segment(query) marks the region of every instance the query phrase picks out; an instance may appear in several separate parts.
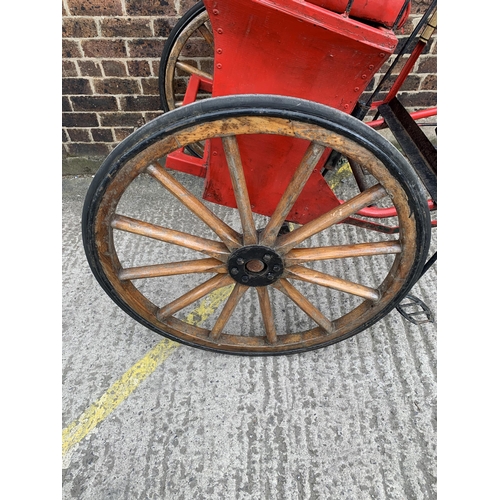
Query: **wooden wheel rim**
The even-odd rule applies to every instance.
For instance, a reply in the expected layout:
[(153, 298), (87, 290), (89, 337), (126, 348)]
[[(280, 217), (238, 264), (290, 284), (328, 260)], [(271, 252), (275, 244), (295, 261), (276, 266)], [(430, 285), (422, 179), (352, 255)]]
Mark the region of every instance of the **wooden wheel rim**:
[[(99, 261), (109, 282), (124, 303), (157, 331), (170, 335), (183, 342), (201, 347), (229, 352), (245, 352), (251, 354), (295, 352), (330, 344), (365, 328), (367, 323), (386, 309), (402, 289), (405, 276), (409, 273), (417, 252), (417, 229), (414, 215), (407, 202), (408, 197), (403, 188), (378, 158), (372, 153), (352, 140), (341, 135), (313, 124), (279, 118), (248, 116), (215, 120), (186, 128), (153, 143), (123, 164), (111, 180), (100, 202), (96, 217), (95, 236)], [(381, 297), (377, 302), (367, 300), (341, 318), (332, 321), (335, 329), (329, 334), (320, 326), (304, 331), (278, 335), (273, 343), (269, 343), (269, 336), (247, 337), (232, 333), (221, 332), (215, 340), (209, 337), (210, 332), (206, 329), (191, 325), (172, 316), (160, 321), (157, 314), (162, 305), (155, 305), (143, 296), (131, 281), (122, 281), (117, 277), (122, 268), (114, 247), (112, 222), (118, 202), (130, 183), (158, 159), (179, 148), (195, 142), (216, 137), (227, 137), (232, 135), (232, 131), (241, 134), (270, 133), (305, 139), (325, 147), (334, 149), (362, 164), (367, 170), (375, 176), (391, 198), (399, 214), (401, 253), (396, 255), (392, 267), (378, 289)], [(268, 310), (269, 306), (259, 292), (262, 310)], [(280, 287), (285, 281), (279, 280)]]
[(176, 108), (175, 101), (174, 83), (176, 64), (182, 51), (182, 50), (189, 39), (199, 28), (209, 22), (208, 13), (204, 9), (196, 18), (191, 21), (181, 33), (171, 50), (167, 61), (164, 87), (167, 104), (169, 109), (172, 110)]

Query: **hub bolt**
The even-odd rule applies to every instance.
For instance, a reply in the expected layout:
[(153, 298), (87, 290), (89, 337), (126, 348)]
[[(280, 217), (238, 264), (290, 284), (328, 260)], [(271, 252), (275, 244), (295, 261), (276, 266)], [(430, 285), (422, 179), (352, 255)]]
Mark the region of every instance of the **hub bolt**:
[(239, 265), (243, 265), (245, 261), (242, 258), (238, 258), (236, 262)]
[(241, 280), (243, 283), (247, 283), (249, 281), (249, 277), (247, 275), (243, 275), (245, 276), (242, 276)]
[(233, 267), (230, 272), (231, 272), (231, 273), (233, 276), (238, 274), (239, 270), (237, 269), (239, 268)]

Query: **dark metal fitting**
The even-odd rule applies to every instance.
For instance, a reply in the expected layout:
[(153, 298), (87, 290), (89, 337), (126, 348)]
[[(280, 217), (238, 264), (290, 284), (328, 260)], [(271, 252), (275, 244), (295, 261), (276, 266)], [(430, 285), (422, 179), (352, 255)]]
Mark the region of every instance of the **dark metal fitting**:
[(227, 266), (228, 272), (235, 281), (246, 286), (251, 286), (255, 287), (262, 286), (267, 286), (278, 280), (282, 274), (284, 269), (284, 263), (280, 255), (271, 248), (263, 245), (248, 245), (235, 250), (228, 259)]

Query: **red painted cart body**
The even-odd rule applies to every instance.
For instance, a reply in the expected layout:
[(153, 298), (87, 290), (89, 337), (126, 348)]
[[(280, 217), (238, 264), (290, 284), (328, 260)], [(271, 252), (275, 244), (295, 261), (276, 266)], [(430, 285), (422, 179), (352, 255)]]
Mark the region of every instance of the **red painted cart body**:
[[(316, 101), (350, 114), (373, 76), (396, 49), (397, 39), (393, 31), (383, 26), (393, 23), (401, 11), (404, 0), (356, 0), (352, 2), (333, 0), (204, 0), (213, 30), (215, 43), (214, 76), (211, 89), (213, 97), (238, 94), (261, 94), (284, 95)], [(272, 214), (294, 172), (290, 165), (297, 166), (308, 145), (302, 139), (246, 136), (238, 139), (253, 212), (265, 215)], [(204, 199), (230, 207), (237, 207), (220, 138), (206, 143), (203, 161), (185, 159), (182, 152), (167, 160), (167, 166), (205, 177)], [(291, 222), (303, 224), (317, 217), (340, 203), (321, 174), (329, 155), (326, 151), (287, 218)], [(197, 87), (211, 84), (193, 75), (185, 100), (194, 99)], [(347, 16), (343, 10), (351, 2), (350, 14), (368, 18), (369, 22)]]

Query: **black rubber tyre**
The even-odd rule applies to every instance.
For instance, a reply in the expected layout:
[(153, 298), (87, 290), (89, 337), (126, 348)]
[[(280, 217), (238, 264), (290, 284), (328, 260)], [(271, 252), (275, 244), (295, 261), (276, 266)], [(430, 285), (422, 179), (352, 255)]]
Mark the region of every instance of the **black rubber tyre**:
[[(425, 197), (418, 178), (404, 157), (384, 138), (361, 122), (336, 110), (311, 102), (293, 98), (273, 96), (242, 95), (205, 100), (176, 109), (159, 117), (134, 132), (109, 155), (92, 181), (85, 200), (82, 220), (83, 242), (89, 265), (99, 283), (116, 304), (141, 324), (163, 336), (190, 346), (229, 354), (252, 355), (276, 355), (297, 353), (323, 347), (346, 339), (373, 325), (391, 311), (408, 292), (418, 278), (427, 256), (430, 238), (430, 217)], [(333, 145), (342, 153), (359, 161), (364, 159), (363, 167), (377, 180), (373, 189), (377, 197), (363, 202), (365, 207), (378, 202), (380, 196), (397, 209), (399, 230), (398, 239), (379, 240), (379, 232), (372, 243), (372, 232), (336, 222), (317, 233), (320, 243), (333, 232), (355, 249), (384, 246), (384, 255), (358, 254), (349, 259), (322, 260), (320, 274), (326, 281), (347, 278), (348, 287), (356, 286), (347, 270), (357, 266), (354, 262), (368, 262), (356, 278), (370, 281), (360, 297), (310, 278), (310, 270), (287, 262), (299, 255), (303, 244), (310, 244), (313, 252), (317, 251), (316, 235), (300, 241), (302, 226), (297, 230), (268, 241), (274, 259), (282, 259), (284, 273), (268, 286), (246, 286), (231, 276), (236, 258), (245, 250), (253, 252), (253, 262), (260, 259), (260, 241), (252, 246), (230, 236), (219, 237), (221, 241), (207, 240), (207, 233), (194, 234), (193, 210), (186, 210), (186, 201), (179, 202), (181, 210), (167, 220), (156, 206), (141, 219), (124, 216), (129, 195), (133, 198), (134, 182), (148, 182), (155, 188), (158, 180), (166, 196), (176, 189), (185, 190), (172, 197), (173, 201), (195, 197), (189, 183), (193, 177), (173, 172), (172, 177), (156, 160), (190, 141), (223, 137), (229, 142), (239, 134), (272, 133), (313, 141), (320, 149)], [(202, 327), (187, 318), (176, 318), (179, 302), (193, 304), (203, 296), (199, 290), (219, 290), (231, 282), (235, 287), (214, 325)], [(201, 275), (186, 270), (181, 281), (169, 281), (163, 286), (155, 284), (173, 271), (162, 261), (170, 257), (180, 266), (206, 264), (215, 276), (205, 283), (185, 284)], [(263, 326), (248, 326), (259, 314), (245, 313), (243, 318), (232, 318), (232, 307), (248, 291), (258, 292)], [(188, 262), (175, 260), (174, 253), (185, 244), (182, 237), (194, 240), (197, 236), (210, 258)], [(163, 245), (155, 255), (160, 259), (160, 264), (135, 267), (143, 254), (142, 243), (152, 239)], [(275, 307), (286, 308), (294, 304), (292, 324), (282, 324), (284, 316)], [(308, 301), (323, 293), (320, 307), (327, 307), (328, 311), (318, 315)], [(356, 194), (341, 206), (355, 215), (359, 209), (350, 209), (364, 195)], [(229, 222), (238, 210), (215, 206), (214, 211), (229, 215)], [(313, 328), (303, 330), (302, 310), (313, 320)], [(229, 311), (229, 323), (235, 332), (225, 333), (224, 311)], [(321, 244), (320, 250), (347, 249), (347, 245), (333, 246)], [(289, 282), (295, 278), (304, 289), (299, 293)], [(127, 240), (119, 249), (121, 236), (136, 238), (135, 242)], [(145, 205), (153, 196), (154, 188), (142, 201)], [(149, 293), (161, 296), (157, 304), (150, 298)], [(281, 334), (281, 327), (300, 330)], [(204, 221), (218, 235), (220, 228)], [(277, 296), (277, 302), (270, 301), (270, 291)], [(145, 283), (151, 284), (151, 289), (138, 289)], [(190, 289), (179, 298), (183, 285)], [(167, 274), (158, 273), (160, 268), (168, 270)], [(164, 200), (157, 207), (166, 207)], [(146, 277), (144, 269), (153, 274)], [(245, 309), (247, 301), (239, 305)]]
[[(206, 14), (206, 10), (202, 0), (192, 7), (181, 17), (172, 30), (164, 46), (160, 62), (159, 73), (159, 91), (163, 110), (166, 111), (176, 109), (171, 100), (167, 95), (167, 86), (173, 89), (174, 83), (174, 68), (169, 66), (175, 65), (175, 61), (171, 61), (171, 57), (172, 50), (176, 47), (179, 42), (180, 37), (184, 34), (186, 29), (195, 21)], [(169, 69), (172, 70), (172, 75), (169, 76)]]

